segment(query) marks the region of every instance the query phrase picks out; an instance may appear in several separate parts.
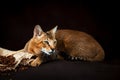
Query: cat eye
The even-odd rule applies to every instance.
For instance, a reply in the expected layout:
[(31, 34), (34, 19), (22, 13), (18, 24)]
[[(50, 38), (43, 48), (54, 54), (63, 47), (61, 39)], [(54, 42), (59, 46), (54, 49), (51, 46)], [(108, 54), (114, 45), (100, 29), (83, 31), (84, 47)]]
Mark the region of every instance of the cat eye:
[(49, 44), (49, 42), (47, 41), (43, 41), (47, 44)]

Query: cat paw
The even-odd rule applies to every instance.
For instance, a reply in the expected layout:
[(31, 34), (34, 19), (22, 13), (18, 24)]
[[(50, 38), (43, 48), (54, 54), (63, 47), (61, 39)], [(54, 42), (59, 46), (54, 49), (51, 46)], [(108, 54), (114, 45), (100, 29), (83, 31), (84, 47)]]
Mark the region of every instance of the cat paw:
[(36, 59), (35, 60), (31, 62), (31, 66), (34, 67), (38, 66), (42, 63), (38, 58)]

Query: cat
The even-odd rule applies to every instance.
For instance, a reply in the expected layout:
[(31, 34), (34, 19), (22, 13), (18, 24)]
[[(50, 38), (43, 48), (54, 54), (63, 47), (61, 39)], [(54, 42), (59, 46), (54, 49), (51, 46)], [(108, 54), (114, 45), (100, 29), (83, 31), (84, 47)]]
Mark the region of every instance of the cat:
[(103, 49), (99, 43), (90, 35), (84, 32), (78, 31), (76, 30), (64, 29), (62, 30), (57, 30), (56, 34), (55, 38), (56, 36), (57, 44), (56, 49), (60, 52), (58, 56), (60, 56), (57, 58), (62, 59), (67, 59), (65, 58), (69, 59), (76, 60), (80, 59), (78, 60), (91, 61), (100, 61), (104, 60), (104, 58), (105, 54)]

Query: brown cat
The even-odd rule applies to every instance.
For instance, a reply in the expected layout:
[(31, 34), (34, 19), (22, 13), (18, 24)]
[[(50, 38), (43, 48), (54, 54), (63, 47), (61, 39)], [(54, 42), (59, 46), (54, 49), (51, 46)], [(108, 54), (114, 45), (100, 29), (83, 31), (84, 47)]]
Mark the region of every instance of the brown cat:
[[(14, 62), (17, 63), (13, 65), (16, 65), (11, 68), (14, 69), (21, 63), (23, 59), (29, 59), (25, 61), (25, 63), (30, 65), (31, 66), (38, 66), (45, 61), (49, 60), (50, 59), (62, 59), (69, 58), (73, 60), (79, 60), (77, 59), (88, 61), (101, 61), (103, 60), (105, 55), (104, 52), (104, 51), (98, 42), (91, 36), (83, 32), (72, 30), (57, 30), (57, 26), (50, 30), (46, 32), (43, 31), (39, 25), (36, 25), (33, 32), (33, 37), (28, 41), (23, 49), (17, 51), (13, 51), (2, 48), (0, 48), (0, 63), (0, 67), (5, 66), (1, 65), (3, 62), (4, 64), (3, 60), (4, 62), (3, 58), (5, 58), (5, 63), (9, 61), (9, 58), (11, 61), (11, 58), (16, 60), (13, 60), (13, 64)], [(57, 54), (56, 50), (57, 49), (60, 53)], [(31, 58), (34, 56), (35, 56), (35, 58)], [(8, 60), (8, 61), (6, 60), (7, 58)], [(57, 57), (56, 54), (58, 55)]]
[[(13, 51), (6, 49), (0, 47), (0, 68), (6, 66), (8, 66), (8, 68), (13, 69), (15, 69), (18, 65), (22, 63), (24, 65), (34, 66), (38, 66), (42, 63), (52, 58), (53, 57), (54, 58), (56, 44), (55, 33), (57, 29), (57, 27), (55, 27), (52, 29), (48, 31), (47, 32), (47, 33), (44, 32), (39, 25), (36, 25), (33, 31), (33, 37), (26, 43), (24, 48), (20, 50), (14, 51)], [(10, 63), (12, 59), (13, 60), (12, 63), (9, 67), (9, 65), (7, 65), (9, 60)], [(12, 65), (13, 65), (12, 67), (10, 66)], [(6, 68), (5, 70), (7, 70)], [(52, 57), (51, 56), (52, 54)], [(24, 60), (25, 59), (27, 60)]]
[(59, 53), (59, 58), (65, 59), (66, 54), (67, 56), (67, 57), (72, 59), (73, 61), (74, 59), (79, 60), (77, 59), (88, 61), (101, 61), (103, 60), (105, 55), (104, 52), (103, 48), (101, 46), (93, 37), (86, 33), (78, 31), (72, 30), (59, 30), (56, 32), (57, 46), (57, 50), (61, 52), (65, 52), (63, 53)]

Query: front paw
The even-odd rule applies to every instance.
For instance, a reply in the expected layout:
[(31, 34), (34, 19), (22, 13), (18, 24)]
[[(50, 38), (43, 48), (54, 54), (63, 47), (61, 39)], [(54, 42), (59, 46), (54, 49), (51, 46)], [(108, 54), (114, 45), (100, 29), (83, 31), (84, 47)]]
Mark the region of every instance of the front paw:
[(31, 66), (34, 67), (39, 66), (42, 62), (42, 60), (41, 62), (39, 58), (38, 58), (36, 59), (31, 62)]

